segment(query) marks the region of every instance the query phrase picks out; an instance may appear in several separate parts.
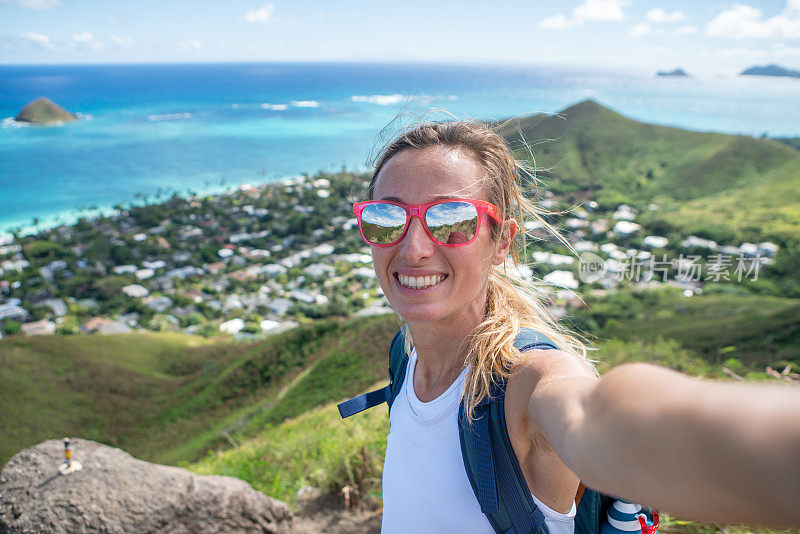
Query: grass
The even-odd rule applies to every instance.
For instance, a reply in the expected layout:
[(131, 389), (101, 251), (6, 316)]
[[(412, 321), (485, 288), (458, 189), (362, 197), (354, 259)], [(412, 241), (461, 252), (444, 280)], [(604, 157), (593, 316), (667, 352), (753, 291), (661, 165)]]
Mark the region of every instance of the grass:
[(201, 461), (186, 466), (197, 473), (233, 476), (247, 481), (256, 489), (285, 502), (296, 509), (296, 493), (303, 485), (311, 485), (322, 489), (328, 493), (335, 494), (347, 484), (359, 487), (362, 494), (379, 497), (380, 479), (389, 427), (386, 407), (379, 407), (342, 422), (334, 403), (313, 410), (277, 425), (267, 425), (257, 437), (246, 441), (238, 447), (217, 452), (211, 451)]
[(770, 365), (776, 368), (792, 363), (795, 369), (800, 369), (800, 300), (758, 295), (712, 294), (686, 298), (677, 291), (663, 291), (632, 297), (623, 303), (624, 295), (612, 296), (610, 301), (597, 304), (599, 314), (607, 307), (627, 310), (628, 316), (608, 318), (598, 336), (605, 339), (616, 338), (653, 342), (660, 337), (674, 339), (682, 346), (693, 351), (710, 363), (718, 365), (728, 358), (736, 358), (749, 370), (756, 371)]
[(235, 343), (229, 338), (207, 340), (199, 337), (170, 333), (139, 333), (113, 336), (35, 337), (11, 336), (0, 340), (0, 413), (6, 414), (0, 420), (0, 465), (16, 452), (46, 439), (77, 436), (124, 448), (133, 455), (146, 460), (172, 464), (199, 457), (225, 441), (223, 430), (241, 439), (271, 422), (279, 422), (330, 400), (334, 395), (351, 396), (383, 376), (386, 365), (385, 342), (398, 327), (396, 318), (387, 316), (347, 322), (319, 321), (256, 343)]

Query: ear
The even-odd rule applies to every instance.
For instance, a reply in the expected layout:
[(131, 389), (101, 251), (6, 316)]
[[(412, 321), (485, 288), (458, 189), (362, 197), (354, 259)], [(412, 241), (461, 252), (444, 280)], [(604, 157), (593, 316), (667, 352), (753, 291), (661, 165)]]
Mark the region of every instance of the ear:
[(493, 260), (493, 265), (500, 265), (504, 263), (509, 253), (515, 236), (518, 230), (517, 220), (513, 219), (507, 219), (503, 224)]

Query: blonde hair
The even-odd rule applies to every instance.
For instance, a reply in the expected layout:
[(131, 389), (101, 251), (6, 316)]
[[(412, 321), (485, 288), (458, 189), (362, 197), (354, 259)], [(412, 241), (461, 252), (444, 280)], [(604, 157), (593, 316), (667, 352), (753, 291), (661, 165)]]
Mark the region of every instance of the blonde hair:
[[(444, 121), (425, 123), (409, 128), (384, 147), (377, 157), (368, 190), (369, 198), (373, 198), (376, 180), (382, 168), (392, 157), (405, 150), (439, 147), (468, 151), (485, 170), (484, 185), (489, 200), (499, 208), (501, 220), (516, 219), (519, 231), (509, 254), (517, 272), (526, 259), (525, 219), (534, 220), (572, 250), (568, 241), (543, 218), (549, 213), (523, 194), (524, 188), (533, 188), (538, 196), (538, 181), (536, 177), (535, 164), (516, 160), (505, 140), (497, 131), (504, 127), (505, 123), (493, 128), (479, 121)], [(473, 421), (475, 407), (490, 394), (493, 381), (509, 378), (511, 367), (523, 358), (513, 344), (520, 329), (529, 328), (546, 335), (562, 350), (578, 355), (588, 363), (584, 338), (570, 331), (556, 321), (541, 302), (533, 284), (524, 282), (521, 276), (508, 272), (504, 265), (493, 267), (489, 274), (485, 317), (469, 338), (469, 351), (465, 364), (470, 366), (462, 399), (465, 403), (465, 415)], [(412, 341), (408, 329), (404, 327), (407, 353), (411, 350)], [(493, 234), (496, 240), (501, 234), (502, 227), (495, 224)]]

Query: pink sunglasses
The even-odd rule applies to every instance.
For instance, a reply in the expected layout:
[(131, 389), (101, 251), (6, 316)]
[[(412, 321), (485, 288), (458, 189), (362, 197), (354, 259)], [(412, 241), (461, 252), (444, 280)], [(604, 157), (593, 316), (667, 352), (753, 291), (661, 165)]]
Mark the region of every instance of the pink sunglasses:
[(480, 229), (482, 214), (486, 213), (497, 222), (501, 222), (498, 213), (498, 208), (493, 204), (485, 201), (466, 199), (446, 199), (424, 204), (414, 205), (385, 200), (372, 200), (353, 204), (353, 211), (358, 221), (360, 233), (366, 243), (377, 246), (391, 246), (402, 240), (406, 233), (413, 217), (419, 218), (427, 235), (437, 244), (452, 247), (467, 245), (474, 241)]

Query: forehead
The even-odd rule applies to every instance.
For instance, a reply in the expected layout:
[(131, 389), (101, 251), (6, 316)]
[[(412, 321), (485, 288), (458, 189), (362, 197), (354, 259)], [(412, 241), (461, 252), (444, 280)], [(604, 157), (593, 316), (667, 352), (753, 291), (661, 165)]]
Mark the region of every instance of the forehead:
[(463, 150), (437, 147), (421, 149), (405, 149), (391, 158), (382, 168), (376, 180), (374, 190), (374, 199), (393, 197), (411, 204), (420, 204), (431, 201), (439, 197), (454, 197), (487, 200), (483, 184), (484, 171), (473, 155)]

